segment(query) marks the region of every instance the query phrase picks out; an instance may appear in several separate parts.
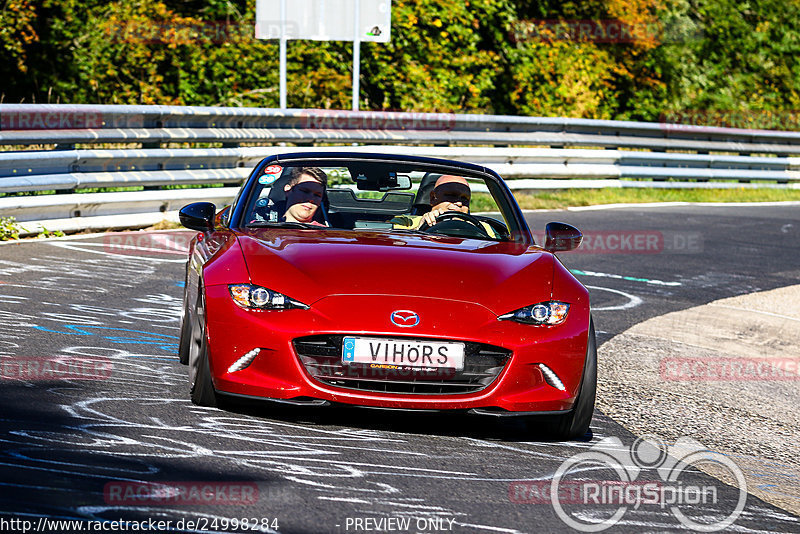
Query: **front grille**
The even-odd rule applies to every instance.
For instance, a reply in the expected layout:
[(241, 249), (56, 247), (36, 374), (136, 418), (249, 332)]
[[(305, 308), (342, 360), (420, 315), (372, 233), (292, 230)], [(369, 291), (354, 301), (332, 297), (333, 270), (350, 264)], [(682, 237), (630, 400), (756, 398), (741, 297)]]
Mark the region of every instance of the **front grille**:
[[(510, 358), (511, 351), (486, 344), (465, 342), (465, 358), (464, 369), (460, 371), (442, 369), (437, 371), (372, 369), (365, 365), (342, 364), (342, 345), (343, 335), (319, 335), (295, 339), (293, 343), (295, 351), (306, 370), (313, 378), (322, 383), (337, 387), (374, 392), (413, 394), (460, 394), (477, 392), (489, 386), (498, 376)], [(429, 341), (445, 341), (432, 339)]]

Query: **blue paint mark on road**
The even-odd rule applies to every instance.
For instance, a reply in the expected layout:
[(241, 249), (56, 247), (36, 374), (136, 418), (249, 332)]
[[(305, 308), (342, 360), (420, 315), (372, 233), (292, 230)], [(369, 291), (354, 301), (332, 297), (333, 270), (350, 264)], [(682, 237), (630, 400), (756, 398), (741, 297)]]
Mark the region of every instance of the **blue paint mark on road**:
[[(64, 331), (53, 330), (40, 326), (35, 326), (34, 328), (41, 331), (60, 334), (98, 336), (114, 343), (127, 344), (131, 344), (152, 345), (162, 350), (172, 353), (177, 352), (177, 346), (174, 342), (180, 337), (176, 336), (122, 328), (113, 328), (104, 326), (88, 325), (64, 325)], [(119, 332), (119, 335), (105, 335), (104, 333), (91, 331), (93, 329), (100, 329), (106, 332), (113, 331)]]
[(183, 288), (185, 288), (185, 282), (183, 281), (178, 281), (180, 282), (176, 282), (175, 286)]

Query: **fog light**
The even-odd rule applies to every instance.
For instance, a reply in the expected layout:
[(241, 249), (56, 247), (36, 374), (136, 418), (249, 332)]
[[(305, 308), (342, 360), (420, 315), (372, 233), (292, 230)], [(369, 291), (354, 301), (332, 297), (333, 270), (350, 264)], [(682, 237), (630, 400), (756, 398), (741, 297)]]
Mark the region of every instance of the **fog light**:
[(559, 390), (563, 391), (567, 390), (563, 384), (556, 374), (549, 367), (544, 364), (538, 364), (544, 376), (546, 382), (553, 387)]
[(228, 373), (231, 373), (242, 370), (249, 366), (260, 352), (261, 348), (256, 348), (247, 353), (231, 365), (228, 369)]

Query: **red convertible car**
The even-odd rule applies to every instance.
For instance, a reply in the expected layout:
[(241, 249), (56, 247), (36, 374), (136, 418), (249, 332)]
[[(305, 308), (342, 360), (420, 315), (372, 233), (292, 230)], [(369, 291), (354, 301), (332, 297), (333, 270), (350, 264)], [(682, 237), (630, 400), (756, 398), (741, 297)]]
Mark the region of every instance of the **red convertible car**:
[(439, 159), (363, 153), (313, 152), (271, 156), (260, 163), (243, 185), (232, 205), (218, 212), (211, 203), (193, 203), (180, 210), (181, 224), (199, 232), (191, 243), (186, 279), (179, 359), (189, 366), (191, 400), (210, 407), (231, 396), (302, 405), (348, 404), (388, 409), (458, 411), (479, 415), (527, 417), (529, 428), (567, 439), (583, 437), (590, 427), (596, 392), (596, 348), (588, 292), (553, 254), (579, 247), (582, 237), (576, 228), (562, 223), (547, 224), (545, 244), (537, 245), (511, 192), (496, 172), (481, 166)]

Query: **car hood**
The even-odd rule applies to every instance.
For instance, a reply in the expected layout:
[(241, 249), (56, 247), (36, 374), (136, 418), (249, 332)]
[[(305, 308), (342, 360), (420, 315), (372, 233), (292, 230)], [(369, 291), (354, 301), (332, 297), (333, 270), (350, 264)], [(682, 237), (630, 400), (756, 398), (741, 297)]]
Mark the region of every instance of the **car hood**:
[(333, 295), (416, 296), (470, 302), (484, 305), (494, 313), (501, 314), (523, 306), (551, 299), (554, 257), (541, 249), (517, 244), (419, 234), (365, 231), (305, 230), (280, 228), (251, 230), (238, 236), (252, 283), (280, 292), (309, 305), (324, 297)]

